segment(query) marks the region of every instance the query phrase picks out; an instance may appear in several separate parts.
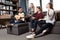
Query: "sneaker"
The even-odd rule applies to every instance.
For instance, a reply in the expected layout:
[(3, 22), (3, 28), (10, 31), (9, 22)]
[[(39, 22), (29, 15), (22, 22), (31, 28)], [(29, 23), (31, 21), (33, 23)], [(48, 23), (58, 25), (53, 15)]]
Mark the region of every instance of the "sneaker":
[(29, 30), (29, 34), (32, 34), (31, 30), (30, 32)]
[(34, 32), (34, 29), (33, 29), (28, 32), (31, 34), (35, 33)]
[(25, 37), (27, 38), (31, 39), (29, 38), (34, 38), (35, 36), (35, 34), (32, 34)]
[(43, 33), (46, 33), (47, 31), (48, 30), (43, 30), (42, 34)]
[(48, 30), (43, 30), (43, 32), (39, 35), (44, 35), (47, 31)]

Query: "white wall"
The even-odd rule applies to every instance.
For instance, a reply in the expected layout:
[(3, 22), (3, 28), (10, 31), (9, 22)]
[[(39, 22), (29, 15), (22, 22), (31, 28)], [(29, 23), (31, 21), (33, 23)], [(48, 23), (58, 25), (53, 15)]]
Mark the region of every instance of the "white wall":
[(60, 0), (53, 0), (53, 4), (54, 10), (60, 10)]
[(42, 9), (44, 12), (47, 11), (46, 6), (50, 1), (51, 0), (42, 0)]

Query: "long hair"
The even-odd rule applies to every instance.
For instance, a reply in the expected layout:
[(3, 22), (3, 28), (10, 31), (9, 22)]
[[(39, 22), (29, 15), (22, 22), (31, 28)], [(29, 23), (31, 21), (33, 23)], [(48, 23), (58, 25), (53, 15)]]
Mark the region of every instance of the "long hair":
[(51, 3), (47, 3), (49, 4), (51, 9), (53, 9), (53, 4)]
[(34, 5), (35, 4), (31, 3), (33, 5), (32, 8), (34, 8)]
[(34, 12), (35, 8), (33, 3), (31, 3), (32, 7), (31, 7)]

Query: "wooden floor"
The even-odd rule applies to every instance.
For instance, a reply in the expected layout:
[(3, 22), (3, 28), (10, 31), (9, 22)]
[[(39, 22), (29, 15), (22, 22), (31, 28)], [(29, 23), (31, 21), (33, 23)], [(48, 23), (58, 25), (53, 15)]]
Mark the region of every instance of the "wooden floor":
[[(30, 33), (26, 33), (18, 36), (16, 35), (7, 34), (7, 30), (5, 29), (0, 29), (0, 40), (28, 40), (24, 37)], [(60, 40), (60, 34), (50, 34), (45, 36), (32, 39), (30, 40)]]

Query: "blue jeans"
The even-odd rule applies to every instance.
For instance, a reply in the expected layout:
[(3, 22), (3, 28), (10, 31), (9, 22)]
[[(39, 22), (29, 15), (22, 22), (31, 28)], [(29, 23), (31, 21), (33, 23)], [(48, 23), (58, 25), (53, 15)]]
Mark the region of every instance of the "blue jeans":
[(10, 23), (11, 24), (17, 24), (24, 23), (24, 21), (20, 20), (19, 19), (16, 23), (15, 20), (11, 20)]
[(30, 20), (30, 28), (33, 29), (34, 29), (34, 32), (36, 30), (38, 21), (36, 20)]

